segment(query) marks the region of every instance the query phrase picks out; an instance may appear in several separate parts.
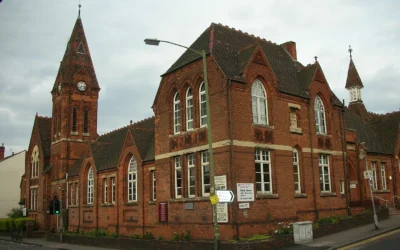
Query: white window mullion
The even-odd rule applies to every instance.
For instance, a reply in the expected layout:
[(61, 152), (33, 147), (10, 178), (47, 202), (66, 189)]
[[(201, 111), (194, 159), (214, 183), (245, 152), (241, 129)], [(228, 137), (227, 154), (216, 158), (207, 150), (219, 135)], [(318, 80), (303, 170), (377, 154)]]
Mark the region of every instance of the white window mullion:
[(156, 201), (156, 171), (153, 171), (152, 174), (152, 200), (155, 201)]
[(331, 192), (330, 170), (329, 163), (329, 157), (326, 155), (319, 155), (319, 172), (320, 184), (320, 188), (321, 192)]
[(386, 180), (385, 165), (385, 163), (381, 163), (381, 176), (382, 190), (386, 190), (387, 189)]
[(94, 190), (94, 176), (93, 169), (91, 166), (88, 172), (88, 185), (87, 202), (89, 204), (93, 204)]
[(180, 133), (180, 100), (179, 93), (176, 93), (174, 97), (174, 103), (173, 107), (174, 111), (174, 134), (176, 134)]
[(188, 197), (191, 198), (195, 197), (195, 167), (194, 154), (189, 154), (188, 157), (188, 172), (187, 170), (188, 178)]
[(206, 99), (205, 84), (203, 81), (202, 84), (200, 86), (199, 96), (199, 100), (200, 120), (200, 127), (207, 126), (207, 114)]
[(128, 182), (127, 180), (128, 186), (128, 202), (133, 202), (137, 201), (137, 163), (133, 155), (129, 163), (128, 172)]
[(294, 185), (295, 193), (301, 193), (301, 187), (300, 176), (299, 159), (299, 155), (297, 149), (293, 149), (293, 162), (294, 180)]
[(188, 88), (186, 96), (186, 130), (188, 131), (193, 130), (193, 97), (191, 88)]
[(202, 195), (203, 197), (207, 196), (210, 196), (210, 178), (209, 159), (209, 152), (207, 151), (201, 153), (201, 163), (202, 167), (201, 171), (202, 175)]

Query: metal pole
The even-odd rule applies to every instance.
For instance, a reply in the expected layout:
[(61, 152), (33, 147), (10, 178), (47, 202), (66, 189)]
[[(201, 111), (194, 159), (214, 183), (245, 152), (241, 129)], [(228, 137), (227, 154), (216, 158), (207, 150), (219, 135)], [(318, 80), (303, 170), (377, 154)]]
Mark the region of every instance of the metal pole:
[(375, 207), (373, 194), (372, 187), (372, 176), (369, 180), (370, 191), (372, 203), (373, 207), (374, 219), (375, 230), (378, 230), (379, 228), (378, 223), (378, 219), (376, 213)]
[[(207, 121), (207, 134), (209, 150), (209, 156), (210, 176), (212, 185), (210, 189), (211, 194), (209, 195), (215, 195), (215, 179), (214, 162), (213, 157), (212, 140), (212, 136), (211, 121), (210, 117), (211, 113), (209, 102), (208, 80), (207, 73), (206, 54), (205, 50), (202, 50), (203, 66), (204, 76), (204, 80), (206, 96)], [(214, 249), (217, 250), (219, 249), (219, 237), (218, 222), (217, 205), (215, 204), (211, 206), (213, 206), (214, 234)]]

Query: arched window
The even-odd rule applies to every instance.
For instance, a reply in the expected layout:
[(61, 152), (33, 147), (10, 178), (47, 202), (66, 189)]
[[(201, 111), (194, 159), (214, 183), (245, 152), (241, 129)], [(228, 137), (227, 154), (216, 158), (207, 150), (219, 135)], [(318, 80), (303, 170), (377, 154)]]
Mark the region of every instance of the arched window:
[(93, 204), (94, 196), (94, 175), (92, 165), (89, 169), (88, 174), (88, 180), (87, 197), (87, 203), (89, 204)]
[(180, 120), (180, 102), (179, 93), (176, 93), (174, 96), (174, 103), (173, 107), (174, 113), (174, 134), (176, 134), (180, 132), (180, 125), (181, 127)]
[(31, 177), (38, 177), (39, 175), (39, 151), (37, 146), (35, 146), (32, 152), (31, 161)]
[(128, 184), (127, 189), (128, 187), (128, 202), (132, 202), (137, 201), (137, 163), (133, 155), (129, 162), (128, 171), (128, 178), (127, 180)]
[(199, 106), (200, 114), (200, 127), (208, 125), (207, 124), (207, 115), (206, 98), (206, 94), (204, 81), (203, 81), (200, 86), (199, 90), (199, 98), (200, 104), (199, 102), (200, 108)]
[(87, 134), (89, 133), (88, 128), (88, 108), (85, 108), (84, 113), (84, 124), (83, 133)]
[(318, 133), (322, 134), (326, 134), (326, 128), (325, 115), (325, 111), (323, 103), (320, 97), (318, 95), (315, 99), (314, 107), (315, 113), (316, 131)]
[(188, 88), (186, 95), (186, 130), (188, 131), (193, 129), (193, 97), (191, 88)]
[(251, 89), (252, 99), (252, 105), (253, 123), (256, 124), (268, 125), (267, 104), (267, 99), (266, 92), (260, 80), (256, 79), (253, 84)]

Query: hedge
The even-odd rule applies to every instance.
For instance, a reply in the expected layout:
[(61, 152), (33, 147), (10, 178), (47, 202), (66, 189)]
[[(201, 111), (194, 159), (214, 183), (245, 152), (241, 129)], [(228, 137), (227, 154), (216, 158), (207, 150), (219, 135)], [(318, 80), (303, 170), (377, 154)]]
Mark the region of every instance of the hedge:
[(35, 221), (31, 218), (27, 218), (23, 217), (24, 218), (11, 219), (13, 218), (1, 219), (0, 220), (0, 231), (10, 231), (13, 229), (24, 229), (26, 224), (28, 221), (32, 221), (35, 225)]

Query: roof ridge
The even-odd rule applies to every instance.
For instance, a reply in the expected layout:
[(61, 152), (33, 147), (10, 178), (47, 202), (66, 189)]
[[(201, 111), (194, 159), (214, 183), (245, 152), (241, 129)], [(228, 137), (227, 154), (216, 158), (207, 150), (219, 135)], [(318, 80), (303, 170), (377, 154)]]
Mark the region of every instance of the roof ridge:
[(131, 126), (133, 126), (138, 125), (138, 124), (143, 122), (146, 121), (151, 120), (149, 119), (156, 117), (154, 116), (150, 116), (152, 117), (148, 117), (136, 122), (131, 124)]
[(261, 36), (257, 36), (253, 34), (247, 32), (243, 32), (243, 31), (239, 29), (235, 29), (234, 27), (229, 27), (228, 25), (224, 25), (220, 23), (216, 24), (217, 23), (211, 23), (213, 24), (222, 27), (220, 28), (225, 28), (236, 32), (239, 33), (246, 35), (250, 37), (256, 38), (257, 41), (261, 41), (269, 43), (274, 45), (278, 45), (277, 43), (273, 42), (269, 41), (271, 40), (267, 40), (264, 38), (259, 37)]

